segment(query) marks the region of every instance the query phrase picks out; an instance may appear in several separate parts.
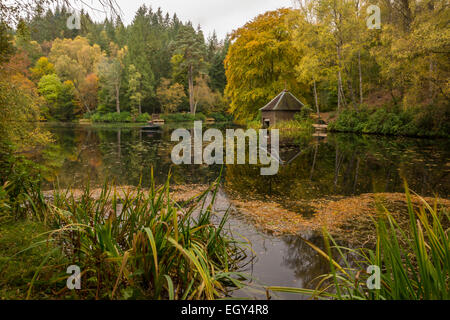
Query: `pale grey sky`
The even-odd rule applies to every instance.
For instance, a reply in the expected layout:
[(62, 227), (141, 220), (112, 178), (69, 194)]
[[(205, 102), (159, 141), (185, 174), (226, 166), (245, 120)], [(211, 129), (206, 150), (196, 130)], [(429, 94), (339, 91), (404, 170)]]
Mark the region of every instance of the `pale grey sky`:
[(137, 9), (143, 4), (150, 6), (155, 10), (160, 6), (164, 12), (169, 12), (170, 16), (177, 12), (178, 17), (183, 21), (191, 20), (194, 26), (200, 23), (206, 37), (214, 31), (215, 29), (219, 39), (223, 39), (229, 32), (242, 26), (248, 21), (260, 14), (269, 10), (273, 10), (284, 7), (290, 7), (294, 5), (294, 0), (116, 0), (123, 13), (124, 22), (127, 24), (131, 22)]

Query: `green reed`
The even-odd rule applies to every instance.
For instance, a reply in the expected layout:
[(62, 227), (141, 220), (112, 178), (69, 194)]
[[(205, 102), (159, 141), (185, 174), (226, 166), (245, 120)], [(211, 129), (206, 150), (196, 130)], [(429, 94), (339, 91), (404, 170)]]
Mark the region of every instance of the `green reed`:
[(105, 184), (99, 196), (95, 200), (87, 186), (82, 196), (77, 198), (68, 191), (55, 194), (53, 203), (46, 212), (46, 221), (54, 229), (48, 236), (59, 243), (73, 264), (78, 265), (82, 272), (82, 289), (76, 292), (74, 298), (120, 299), (132, 298), (137, 299), (214, 299), (226, 296), (228, 289), (232, 287), (241, 287), (242, 274), (234, 272), (245, 256), (244, 250), (240, 248), (239, 244), (226, 235), (223, 229), (228, 215), (226, 213), (217, 226), (212, 223), (213, 207), (220, 180), (215, 181), (205, 192), (191, 199), (185, 204), (179, 204), (171, 199), (169, 178), (163, 186), (156, 188), (152, 173), (150, 190), (145, 190), (139, 187), (135, 190), (120, 191)]

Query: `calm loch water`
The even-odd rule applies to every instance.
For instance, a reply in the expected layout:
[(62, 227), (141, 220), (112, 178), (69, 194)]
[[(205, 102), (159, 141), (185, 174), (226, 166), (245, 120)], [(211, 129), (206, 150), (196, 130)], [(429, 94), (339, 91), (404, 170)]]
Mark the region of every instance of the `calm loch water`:
[[(372, 192), (403, 192), (403, 179), (407, 180), (411, 189), (423, 195), (438, 195), (445, 198), (449, 198), (450, 166), (450, 141), (391, 137), (363, 136), (348, 134), (330, 134), (325, 138), (302, 136), (281, 140), (280, 154), (286, 165), (281, 166), (277, 176), (261, 176), (259, 167), (247, 165), (226, 165), (223, 174), (223, 187), (219, 198), (218, 211), (222, 212), (228, 208), (227, 196), (231, 193), (236, 194), (243, 198), (268, 199), (287, 204), (292, 200), (320, 198), (334, 196), (348, 196)], [(154, 168), (156, 183), (163, 183), (171, 170), (173, 184), (209, 184), (220, 175), (221, 166), (191, 165), (173, 166), (170, 155), (172, 148), (176, 143), (170, 141), (170, 136), (175, 127), (165, 126), (161, 132), (147, 132), (136, 126), (101, 125), (87, 126), (67, 124), (45, 124), (46, 128), (53, 134), (55, 141), (32, 157), (41, 164), (45, 189), (53, 189), (56, 184), (62, 187), (81, 187), (88, 182), (93, 186), (100, 186), (107, 180), (119, 185), (149, 185), (150, 168)], [(259, 232), (242, 216), (235, 211), (229, 222), (229, 228), (236, 237), (243, 236), (251, 241), (255, 257), (245, 271), (253, 276), (255, 286), (234, 293), (238, 297), (266, 298), (265, 292), (256, 289), (260, 285), (270, 285), (304, 287), (314, 278), (326, 271), (326, 264), (310, 248), (297, 237), (276, 237)], [(312, 241), (320, 242), (315, 235), (307, 235)], [(298, 296), (279, 295), (283, 298), (302, 298)], [(227, 125), (214, 125), (220, 129), (226, 129)]]
[[(228, 188), (241, 194), (256, 197), (279, 197), (297, 199), (308, 199), (324, 197), (332, 195), (354, 195), (370, 192), (403, 192), (403, 177), (407, 180), (413, 190), (424, 195), (431, 195), (435, 193), (448, 198), (450, 177), (450, 141), (442, 139), (437, 140), (370, 136), (361, 136), (350, 134), (330, 134), (324, 139), (302, 136), (285, 140), (281, 137), (280, 157), (289, 165), (282, 165), (277, 176), (260, 176), (260, 167), (245, 165), (227, 165), (224, 170), (224, 179)], [(167, 126), (160, 132), (147, 132), (138, 127), (125, 127), (106, 125), (87, 126), (66, 124), (49, 124), (45, 126), (53, 135), (55, 140), (36, 156), (36, 160), (41, 164), (46, 188), (52, 188), (57, 179), (61, 187), (80, 187), (88, 181), (95, 186), (100, 186), (107, 180), (112, 181), (119, 185), (138, 185), (141, 178), (144, 185), (148, 184), (151, 166), (158, 182), (162, 182), (166, 179), (168, 172), (172, 170), (172, 182), (176, 184), (204, 184), (213, 181), (220, 174), (221, 166), (191, 165), (174, 166), (171, 161), (170, 154), (175, 143), (170, 141), (170, 134), (176, 128)], [(214, 126), (225, 130), (225, 126), (217, 125)]]

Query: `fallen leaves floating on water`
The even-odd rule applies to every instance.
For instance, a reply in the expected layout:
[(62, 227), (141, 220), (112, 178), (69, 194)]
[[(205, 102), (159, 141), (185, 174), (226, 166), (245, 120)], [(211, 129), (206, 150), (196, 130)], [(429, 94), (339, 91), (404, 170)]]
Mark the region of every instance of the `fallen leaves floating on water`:
[[(375, 239), (375, 230), (372, 218), (376, 217), (377, 203), (385, 206), (394, 217), (399, 220), (400, 224), (407, 222), (408, 218), (405, 195), (400, 193), (378, 193), (374, 194), (367, 194), (339, 199), (317, 199), (309, 201), (306, 204), (316, 212), (309, 218), (297, 212), (284, 208), (278, 202), (262, 201), (253, 201), (231, 200), (238, 210), (252, 219), (258, 227), (275, 234), (297, 234), (304, 231), (321, 231), (324, 227), (337, 238), (353, 244), (362, 244), (372, 243)], [(444, 199), (439, 199), (438, 204), (450, 209), (450, 200)], [(417, 197), (413, 195), (412, 199), (414, 206), (421, 206), (423, 202)], [(423, 198), (429, 203), (434, 203), (435, 198)], [(301, 205), (305, 201), (299, 201)]]

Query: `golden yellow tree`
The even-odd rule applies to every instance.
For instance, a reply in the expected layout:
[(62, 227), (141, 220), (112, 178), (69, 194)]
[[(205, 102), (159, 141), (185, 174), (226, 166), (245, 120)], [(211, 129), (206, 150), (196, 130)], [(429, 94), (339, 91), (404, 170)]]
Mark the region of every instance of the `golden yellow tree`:
[(167, 114), (175, 111), (180, 104), (186, 97), (183, 86), (178, 83), (171, 84), (169, 79), (162, 78), (161, 85), (157, 89), (157, 96), (161, 104), (163, 112)]
[(301, 57), (301, 53), (294, 44), (293, 31), (298, 25), (298, 16), (293, 9), (280, 9), (275, 11), (271, 11), (261, 15), (237, 30), (231, 36), (231, 45), (225, 61), (226, 74), (228, 83), (225, 92), (226, 96), (230, 101), (230, 112), (234, 114), (235, 118), (242, 120), (254, 118), (258, 114), (258, 109), (262, 107), (281, 91), (286, 88), (302, 99), (309, 89), (305, 84), (298, 81), (295, 67)]
[(92, 80), (94, 79), (89, 75), (97, 73), (99, 63), (105, 57), (97, 43), (91, 46), (86, 38), (78, 36), (74, 39), (55, 39), (52, 46), (49, 57), (50, 62), (54, 63), (54, 68), (59, 77), (64, 81), (69, 80), (73, 82), (77, 98), (83, 110), (89, 112), (93, 110), (92, 99), (86, 92), (87, 88), (93, 85)]

